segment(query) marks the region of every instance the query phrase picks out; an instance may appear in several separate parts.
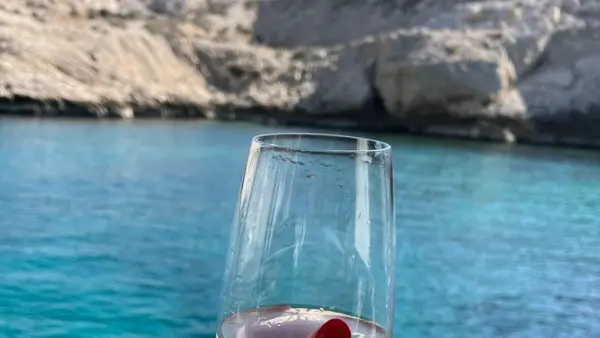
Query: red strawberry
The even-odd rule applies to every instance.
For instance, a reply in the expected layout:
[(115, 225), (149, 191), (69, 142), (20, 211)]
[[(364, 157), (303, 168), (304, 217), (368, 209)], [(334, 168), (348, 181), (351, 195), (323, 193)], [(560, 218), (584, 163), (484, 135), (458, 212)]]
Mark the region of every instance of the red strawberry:
[(321, 326), (317, 331), (312, 334), (309, 338), (351, 338), (351, 333), (350, 329), (347, 324), (343, 321), (339, 319), (331, 319)]

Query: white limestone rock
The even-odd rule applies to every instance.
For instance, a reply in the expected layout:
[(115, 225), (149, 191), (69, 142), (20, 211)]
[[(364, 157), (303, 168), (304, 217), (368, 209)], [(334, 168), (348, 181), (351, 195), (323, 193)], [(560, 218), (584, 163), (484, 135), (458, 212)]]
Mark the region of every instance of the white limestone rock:
[[(115, 115), (130, 118), (138, 114), (140, 105), (160, 111), (176, 104), (204, 111), (204, 116), (218, 116), (219, 107), (247, 108), (258, 107), (281, 114), (301, 112), (316, 120), (336, 113), (363, 121), (381, 119), (370, 110), (379, 104), (393, 120), (410, 126), (417, 119), (421, 131), (509, 141), (531, 139), (572, 140), (600, 139), (600, 95), (600, 0), (497, 0), (493, 1), (407, 0), (305, 0), (249, 1), (245, 0), (5, 0), (0, 3), (0, 99), (22, 98), (44, 105), (50, 102), (77, 103), (99, 116)], [(473, 125), (464, 126), (464, 121), (475, 121)]]
[(563, 119), (569, 111), (589, 112), (593, 107), (600, 106), (600, 98), (597, 94), (600, 90), (600, 34), (596, 28), (587, 28), (570, 31), (566, 31), (556, 35), (549, 46), (544, 64), (526, 79), (519, 84), (518, 88), (527, 104), (531, 116), (535, 118), (558, 118)]
[(512, 62), (519, 77), (527, 72), (539, 60), (552, 36), (558, 31), (583, 27), (583, 22), (566, 13), (552, 0), (542, 0), (530, 1), (514, 0), (512, 1), (475, 2), (457, 5), (452, 9), (430, 17), (421, 24), (429, 28), (438, 30), (442, 29), (463, 30), (494, 30), (497, 38), (490, 42), (503, 48)]
[(511, 87), (515, 80), (515, 70), (509, 60), (499, 51), (487, 48), (483, 43), (486, 34), (464, 34), (460, 32), (436, 32), (424, 30), (410, 33), (395, 34), (381, 42), (377, 62), (376, 84), (385, 102), (388, 111), (401, 116), (422, 106), (426, 107), (433, 106), (437, 107), (474, 102), (484, 105), (494, 101), (501, 93)]
[(8, 88), (4, 94), (8, 97), (23, 97), (41, 101), (45, 100), (78, 102), (92, 106), (113, 103), (130, 103), (140, 105), (175, 102), (186, 102), (202, 105), (209, 101), (204, 80), (194, 72), (192, 67), (178, 58), (164, 39), (157, 37), (142, 29), (124, 29), (107, 26), (98, 26), (83, 22), (40, 23), (33, 19), (25, 17), (16, 17), (0, 12), (0, 40), (3, 46), (0, 55), (0, 87)]

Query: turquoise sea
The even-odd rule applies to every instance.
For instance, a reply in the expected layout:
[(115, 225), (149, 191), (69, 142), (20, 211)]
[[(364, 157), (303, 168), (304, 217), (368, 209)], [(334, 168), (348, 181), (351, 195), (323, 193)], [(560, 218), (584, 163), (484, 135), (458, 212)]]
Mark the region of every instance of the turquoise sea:
[[(0, 119), (0, 338), (99, 337), (213, 337), (227, 241), (250, 139), (254, 134), (285, 130), (247, 124), (203, 122), (145, 122)], [(386, 135), (369, 135), (392, 143), (395, 153), (399, 258), (395, 338), (600, 337), (600, 153), (535, 147), (419, 139)]]

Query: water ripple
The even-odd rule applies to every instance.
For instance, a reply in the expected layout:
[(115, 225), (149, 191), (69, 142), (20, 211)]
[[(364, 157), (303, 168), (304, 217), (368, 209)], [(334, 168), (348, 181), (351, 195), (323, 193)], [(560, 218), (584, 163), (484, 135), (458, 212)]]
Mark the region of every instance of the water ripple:
[[(251, 135), (273, 130), (249, 125), (202, 123), (96, 123), (57, 121), (0, 121), (0, 330), (0, 337), (213, 337), (229, 229)], [(600, 157), (597, 153), (465, 143), (443, 143), (384, 136), (395, 148), (399, 256), (396, 322), (396, 337), (530, 337), (600, 337), (600, 224), (597, 211), (600, 200)]]

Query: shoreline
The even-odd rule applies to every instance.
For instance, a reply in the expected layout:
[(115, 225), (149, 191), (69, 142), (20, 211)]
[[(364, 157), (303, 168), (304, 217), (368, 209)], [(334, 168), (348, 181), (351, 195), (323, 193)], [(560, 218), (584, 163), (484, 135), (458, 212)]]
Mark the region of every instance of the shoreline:
[[(323, 3), (231, 1), (162, 1), (163, 7), (141, 2), (67, 0), (46, 5), (45, 0), (6, 0), (0, 4), (0, 72), (0, 116), (124, 119), (199, 119), (252, 122), (267, 125), (293, 126), (511, 143), (594, 149), (600, 148), (600, 30), (600, 0), (579, 1), (561, 0), (414, 1), (398, 0), (405, 5), (389, 7), (385, 1), (368, 2), (339, 0)], [(363, 17), (365, 25), (352, 24)]]
[[(393, 134), (441, 140), (457, 140), (498, 144), (508, 144), (592, 150), (600, 150), (600, 139), (596, 140), (566, 134), (556, 134), (539, 132), (530, 122), (503, 120), (499, 121), (478, 119), (462, 120), (443, 118), (437, 124), (430, 121), (402, 119), (395, 119), (383, 114), (376, 120), (370, 112), (359, 115), (350, 113), (344, 114), (322, 114), (297, 112), (293, 113), (272, 109), (257, 107), (252, 108), (226, 107), (211, 109), (189, 105), (164, 107), (131, 108), (135, 117), (127, 118), (113, 112), (98, 116), (97, 111), (115, 111), (114, 108), (82, 105), (72, 110), (66, 109), (57, 109), (59, 105), (45, 102), (41, 103), (30, 100), (27, 108), (14, 105), (11, 113), (6, 111), (6, 102), (0, 105), (0, 119), (35, 119), (50, 120), (55, 119), (66, 120), (147, 122), (194, 121), (242, 122), (268, 126), (311, 128), (322, 130)], [(36, 109), (31, 109), (32, 104), (37, 104)]]

